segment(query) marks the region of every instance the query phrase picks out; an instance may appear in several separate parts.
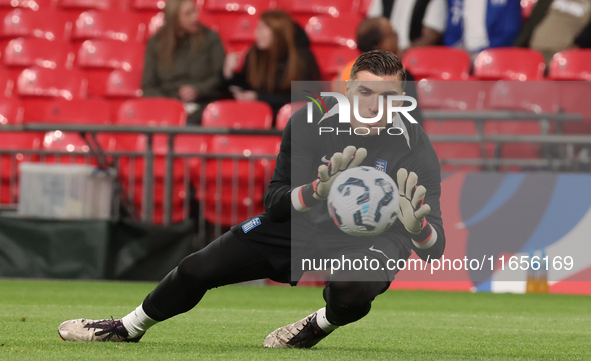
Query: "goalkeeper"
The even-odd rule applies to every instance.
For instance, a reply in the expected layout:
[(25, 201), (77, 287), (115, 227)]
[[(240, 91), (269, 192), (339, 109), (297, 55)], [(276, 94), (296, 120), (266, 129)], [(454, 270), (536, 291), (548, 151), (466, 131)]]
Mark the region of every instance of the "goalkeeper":
[[(373, 124), (359, 123), (351, 113), (351, 123), (346, 125), (352, 129), (371, 126), (370, 134), (318, 134), (318, 126), (340, 127), (337, 102), (333, 97), (323, 98), (329, 112), (314, 111), (312, 124), (307, 124), (305, 108), (293, 115), (284, 132), (280, 152), (265, 202), (265, 212), (237, 225), (202, 250), (188, 256), (162, 280), (137, 308), (121, 319), (76, 319), (63, 322), (58, 329), (61, 339), (76, 341), (116, 341), (137, 342), (152, 325), (194, 308), (209, 289), (250, 280), (265, 278), (296, 285), (303, 271), (293, 259), (326, 255), (335, 258), (361, 259), (365, 257), (376, 260), (383, 266), (374, 271), (360, 273), (352, 270), (341, 270), (332, 274), (323, 291), (326, 306), (299, 321), (271, 332), (263, 342), (264, 346), (276, 348), (310, 348), (337, 328), (359, 320), (369, 313), (373, 299), (387, 289), (397, 273), (384, 265), (390, 260), (408, 259), (413, 251), (423, 260), (437, 259), (443, 255), (445, 240), (439, 200), (441, 191), (439, 162), (431, 144), (421, 127), (396, 114), (391, 125), (384, 114)], [(378, 236), (368, 237), (370, 244), (339, 231), (328, 215), (326, 202), (331, 184), (342, 171), (359, 165), (372, 166), (384, 171), (397, 180), (400, 194), (400, 208), (397, 221), (389, 230)], [(382, 49), (360, 54), (351, 70), (351, 81), (347, 86), (347, 96), (353, 105), (353, 96), (359, 97), (359, 114), (365, 118), (379, 117), (379, 95), (403, 95), (406, 74), (401, 61), (393, 54)], [(389, 135), (386, 131), (379, 132), (379, 128), (397, 127), (403, 130), (403, 135)]]

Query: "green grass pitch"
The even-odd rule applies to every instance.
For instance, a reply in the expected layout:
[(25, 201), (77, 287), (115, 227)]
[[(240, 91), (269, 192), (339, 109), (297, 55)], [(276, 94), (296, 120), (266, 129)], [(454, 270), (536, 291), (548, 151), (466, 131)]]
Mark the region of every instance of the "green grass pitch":
[(371, 313), (358, 322), (339, 329), (311, 350), (287, 350), (265, 349), (261, 346), (265, 336), (276, 328), (295, 321), (323, 306), (321, 288), (228, 286), (210, 291), (194, 310), (152, 327), (139, 344), (63, 342), (58, 336), (57, 327), (65, 319), (121, 317), (137, 306), (154, 287), (155, 283), (137, 283), (13, 280), (0, 280), (0, 360), (381, 360), (591, 360), (591, 298), (583, 296), (429, 292), (423, 291), (389, 291), (375, 299)]

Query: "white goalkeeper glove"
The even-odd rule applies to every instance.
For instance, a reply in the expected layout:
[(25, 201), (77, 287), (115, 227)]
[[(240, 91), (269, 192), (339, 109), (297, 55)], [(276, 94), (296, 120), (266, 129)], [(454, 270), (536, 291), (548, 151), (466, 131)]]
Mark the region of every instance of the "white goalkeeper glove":
[(306, 211), (319, 202), (327, 199), (331, 187), (335, 179), (345, 170), (359, 166), (363, 161), (367, 155), (367, 150), (364, 148), (357, 148), (353, 146), (347, 146), (342, 153), (337, 152), (332, 156), (328, 165), (320, 165), (318, 169), (318, 178), (311, 183), (299, 187), (292, 190), (291, 194), (292, 204), (296, 210), (302, 212)]
[(315, 185), (314, 189), (313, 198), (320, 200), (326, 200), (328, 196), (331, 187), (335, 179), (345, 170), (359, 166), (367, 155), (367, 150), (364, 148), (357, 149), (353, 146), (349, 146), (344, 149), (342, 153), (336, 153), (332, 156), (328, 165), (320, 165), (318, 169), (318, 179), (312, 184)]
[(397, 181), (400, 195), (399, 206), (399, 213), (398, 217), (405, 227), (408, 232), (414, 235), (420, 235), (428, 224), (425, 217), (431, 210), (429, 204), (424, 204), (424, 198), (426, 194), (426, 190), (424, 186), (417, 186), (418, 176), (412, 171), (409, 175), (406, 169), (400, 168), (397, 174)]

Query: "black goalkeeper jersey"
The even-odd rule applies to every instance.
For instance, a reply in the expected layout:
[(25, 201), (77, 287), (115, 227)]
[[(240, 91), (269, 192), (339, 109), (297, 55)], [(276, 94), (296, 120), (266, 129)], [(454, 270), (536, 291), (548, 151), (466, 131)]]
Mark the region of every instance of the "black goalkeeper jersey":
[[(331, 230), (340, 235), (344, 234), (334, 224), (328, 213), (326, 202), (322, 202), (305, 213), (298, 212), (293, 208), (291, 200), (291, 190), (297, 187), (314, 181), (317, 177), (318, 167), (329, 159), (336, 152), (342, 152), (344, 148), (350, 145), (366, 148), (368, 153), (361, 165), (374, 167), (387, 173), (396, 181), (396, 174), (400, 168), (406, 168), (409, 172), (414, 171), (418, 176), (418, 184), (426, 187), (425, 203), (431, 207), (431, 211), (426, 217), (437, 234), (437, 242), (429, 249), (418, 249), (411, 240), (411, 236), (399, 220), (386, 232), (402, 233), (407, 241), (407, 246), (415, 251), (419, 257), (425, 260), (441, 257), (445, 246), (445, 238), (440, 206), (441, 180), (439, 161), (430, 141), (420, 125), (409, 122), (404, 116), (396, 115), (390, 127), (397, 127), (403, 130), (403, 135), (390, 135), (383, 129), (380, 135), (363, 137), (350, 132), (350, 125), (346, 123), (339, 123), (337, 100), (331, 96), (323, 98), (328, 110), (323, 115), (317, 107), (313, 112), (313, 123), (308, 123), (306, 106), (292, 116), (285, 129), (273, 176), (265, 202), (265, 210), (269, 219), (276, 224), (272, 232), (291, 232), (292, 222), (296, 222), (298, 229), (313, 229)], [(323, 133), (319, 135), (319, 127), (325, 127)], [(264, 227), (260, 228), (257, 233), (264, 232)], [(400, 133), (392, 130), (393, 134)], [(328, 132), (331, 127), (334, 131)]]

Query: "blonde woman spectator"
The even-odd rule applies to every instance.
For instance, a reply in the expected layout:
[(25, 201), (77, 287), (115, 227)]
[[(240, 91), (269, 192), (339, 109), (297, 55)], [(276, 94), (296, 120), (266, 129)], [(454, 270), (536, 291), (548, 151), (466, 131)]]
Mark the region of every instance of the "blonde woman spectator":
[(160, 30), (149, 42), (145, 57), (145, 65), (142, 88), (145, 97), (167, 97), (179, 99), (184, 103), (188, 113), (188, 124), (200, 124), (203, 108), (210, 102), (217, 99), (221, 93), (221, 88), (223, 83), (222, 70), (225, 57), (225, 52), (218, 34), (207, 28), (198, 21), (198, 13), (195, 6), (195, 2), (191, 0), (168, 0), (164, 9), (165, 19), (165, 24)]

